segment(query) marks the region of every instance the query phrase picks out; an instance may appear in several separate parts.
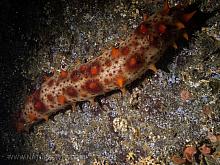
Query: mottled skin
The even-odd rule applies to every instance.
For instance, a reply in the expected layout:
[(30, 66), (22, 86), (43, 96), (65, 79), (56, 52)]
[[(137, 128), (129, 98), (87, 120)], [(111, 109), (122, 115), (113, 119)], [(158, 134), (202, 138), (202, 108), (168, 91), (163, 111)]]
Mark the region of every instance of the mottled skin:
[[(140, 24), (133, 33), (129, 35), (125, 41), (121, 42), (118, 46), (104, 52), (96, 58), (74, 69), (63, 71), (58, 75), (54, 75), (45, 81), (41, 86), (40, 90), (36, 91), (28, 97), (23, 110), (21, 112), (16, 126), (18, 131), (28, 129), (34, 123), (43, 119), (48, 120), (48, 117), (53, 113), (63, 108), (68, 105), (75, 105), (76, 102), (89, 100), (92, 101), (96, 96), (101, 95), (113, 90), (118, 89), (123, 90), (126, 85), (137, 79), (149, 69), (156, 71), (155, 64), (158, 61), (168, 47), (172, 46), (179, 37), (183, 33), (184, 27), (184, 21), (186, 22), (191, 18), (193, 14), (184, 14), (184, 11), (180, 12), (177, 12), (176, 8), (170, 9), (166, 0), (163, 10), (154, 14)], [(185, 34), (185, 38), (189, 37)]]

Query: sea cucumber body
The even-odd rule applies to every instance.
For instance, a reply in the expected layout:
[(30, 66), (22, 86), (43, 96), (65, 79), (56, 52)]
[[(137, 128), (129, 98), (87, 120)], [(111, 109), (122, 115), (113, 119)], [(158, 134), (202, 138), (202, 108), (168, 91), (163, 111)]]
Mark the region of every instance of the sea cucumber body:
[(133, 33), (128, 36), (126, 40), (109, 50), (104, 51), (100, 56), (76, 68), (72, 68), (65, 71), (64, 70), (59, 74), (54, 75), (48, 79), (42, 84), (40, 89), (36, 91), (28, 97), (23, 110), (21, 111), (17, 128), (19, 130), (30, 127), (34, 123), (43, 119), (47, 120), (48, 116), (70, 104), (72, 105), (79, 101), (93, 100), (95, 97), (116, 89), (123, 89), (128, 84), (137, 79), (149, 69), (151, 69), (160, 58), (168, 47), (171, 46), (178, 37), (180, 32), (179, 28), (175, 23), (180, 21), (174, 16), (163, 12), (158, 12), (151, 16), (137, 27)]

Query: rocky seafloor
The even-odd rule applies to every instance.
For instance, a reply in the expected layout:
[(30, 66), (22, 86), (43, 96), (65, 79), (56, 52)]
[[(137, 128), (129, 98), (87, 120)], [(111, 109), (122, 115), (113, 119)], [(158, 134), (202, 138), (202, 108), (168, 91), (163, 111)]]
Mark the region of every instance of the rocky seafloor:
[[(178, 43), (180, 49), (169, 51), (169, 55), (160, 60), (157, 73), (147, 73), (141, 79), (127, 87), (128, 91), (123, 97), (120, 91), (116, 91), (96, 99), (98, 105), (92, 105), (88, 102), (78, 103), (75, 113), (68, 109), (57, 114), (47, 122), (42, 122), (34, 126), (29, 133), (17, 134), (11, 126), (11, 114), (21, 108), (25, 98), (31, 90), (39, 86), (43, 74), (49, 74), (52, 69), (58, 72), (61, 68), (76, 64), (85, 62), (99, 55), (103, 49), (108, 48), (126, 37), (141, 21), (146, 13), (151, 14), (161, 9), (164, 1), (137, 0), (103, 1), (84, 1), (52, 0), (50, 1), (34, 1), (22, 3), (3, 1), (4, 10), (3, 31), (6, 38), (5, 44), (10, 51), (2, 57), (1, 82), (2, 105), (1, 112), (1, 136), (2, 150), (0, 159), (7, 164), (81, 164), (174, 164), (172, 155), (184, 157), (183, 149), (193, 145), (197, 150), (195, 156), (186, 163), (220, 164), (219, 156), (220, 152), (219, 142), (220, 124), (220, 106), (219, 102), (220, 76), (220, 14), (217, 12), (209, 18), (203, 26), (192, 34), (187, 44)], [(198, 7), (204, 12), (211, 12), (219, 8), (220, 2), (212, 0), (203, 0)], [(207, 155), (199, 149), (204, 144), (211, 150)], [(171, 6), (177, 5), (180, 1), (169, 1)], [(183, 1), (190, 4), (195, 1)]]

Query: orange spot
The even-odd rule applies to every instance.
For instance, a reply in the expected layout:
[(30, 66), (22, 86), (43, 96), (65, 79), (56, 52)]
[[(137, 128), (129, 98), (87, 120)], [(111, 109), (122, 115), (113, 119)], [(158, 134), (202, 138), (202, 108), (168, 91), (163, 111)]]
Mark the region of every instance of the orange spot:
[(36, 114), (35, 114), (31, 112), (29, 114), (28, 112), (28, 117), (30, 121), (36, 121), (37, 119), (37, 118)]
[(121, 50), (122, 55), (128, 56), (126, 55), (128, 55), (130, 51), (128, 47), (126, 46), (127, 47), (123, 47)]
[(39, 100), (35, 100), (34, 106), (35, 110), (40, 111), (46, 110), (46, 108), (44, 104), (45, 103), (43, 103)]
[(75, 81), (79, 80), (80, 76), (80, 74), (77, 70), (73, 70), (75, 71), (72, 71), (71, 76), (70, 76), (73, 81)]
[(59, 95), (57, 98), (58, 103), (62, 105), (65, 104), (66, 100), (65, 96), (63, 95)]
[(88, 91), (88, 92), (93, 93), (98, 93), (103, 91), (103, 89), (102, 84), (98, 81), (100, 80), (97, 79), (93, 80), (89, 80), (84, 84), (86, 85), (82, 87)]
[(95, 82), (91, 82), (89, 85), (89, 88), (94, 89), (98, 86), (97, 85)]
[(93, 76), (97, 75), (100, 71), (100, 66), (99, 62), (95, 62), (93, 63), (92, 63), (90, 67), (90, 71), (89, 71), (92, 76)]
[(117, 86), (119, 86), (121, 88), (125, 85), (126, 81), (126, 79), (122, 76), (120, 76), (116, 78), (116, 82), (115, 82)]
[(82, 74), (84, 74), (87, 70), (87, 66), (85, 65), (81, 65), (79, 69)]
[(61, 70), (60, 74), (60, 78), (64, 79), (65, 78), (68, 76), (68, 72), (63, 70)]
[(98, 70), (97, 66), (93, 66), (91, 69), (91, 74), (93, 75), (97, 75), (98, 71)]
[(137, 59), (134, 57), (129, 60), (129, 65), (132, 66), (136, 65), (137, 63)]
[(140, 26), (139, 31), (140, 33), (145, 34), (149, 31), (148, 30), (146, 26), (142, 23)]
[(111, 54), (113, 58), (118, 58), (120, 55), (120, 50), (117, 48), (113, 47), (112, 50)]
[(159, 33), (163, 33), (162, 34), (166, 32), (166, 26), (164, 24), (160, 24), (158, 28)]
[(77, 91), (75, 90), (76, 89), (70, 86), (66, 88), (66, 91), (67, 95), (68, 95), (72, 97), (78, 96), (77, 95)]
[(143, 64), (144, 60), (143, 62), (144, 58), (143, 60), (140, 55), (134, 55), (132, 56), (127, 60), (126, 65), (127, 69), (133, 71), (131, 70), (136, 70), (140, 68)]

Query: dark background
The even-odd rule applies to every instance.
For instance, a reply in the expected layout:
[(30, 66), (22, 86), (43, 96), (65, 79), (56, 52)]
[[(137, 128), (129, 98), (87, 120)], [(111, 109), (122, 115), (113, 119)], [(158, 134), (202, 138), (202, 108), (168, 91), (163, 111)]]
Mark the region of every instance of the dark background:
[[(45, 33), (48, 27), (46, 23), (47, 17), (45, 14), (44, 9), (45, 4), (49, 2), (53, 6), (54, 4), (54, 12), (50, 13), (58, 16), (55, 18), (59, 18), (59, 12), (55, 12), (62, 10), (62, 6), (60, 5), (59, 1), (48, 1), (38, 0), (34, 1), (26, 0), (17, 1), (9, 0), (2, 0), (0, 3), (0, 119), (1, 139), (0, 160), (7, 164), (9, 162), (7, 159), (7, 153), (16, 154), (25, 149), (23, 148), (15, 149), (16, 143), (22, 142), (22, 135), (18, 135), (14, 130), (13, 125), (12, 116), (14, 112), (19, 110), (19, 108), (22, 104), (23, 94), (21, 89), (25, 89), (26, 86), (30, 86), (31, 80), (23, 76), (23, 72), (27, 66), (27, 59), (31, 56), (33, 56), (33, 52), (38, 50), (42, 44), (40, 34)], [(62, 19), (57, 19), (60, 25)], [(52, 37), (48, 35), (48, 40)], [(19, 162), (15, 161), (16, 165)], [(57, 25), (55, 21), (54, 25)], [(10, 144), (12, 146), (7, 146)]]

